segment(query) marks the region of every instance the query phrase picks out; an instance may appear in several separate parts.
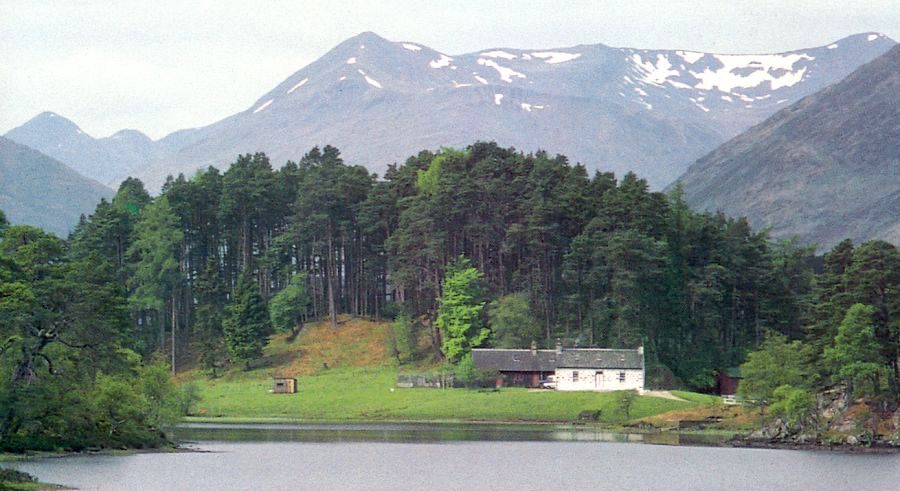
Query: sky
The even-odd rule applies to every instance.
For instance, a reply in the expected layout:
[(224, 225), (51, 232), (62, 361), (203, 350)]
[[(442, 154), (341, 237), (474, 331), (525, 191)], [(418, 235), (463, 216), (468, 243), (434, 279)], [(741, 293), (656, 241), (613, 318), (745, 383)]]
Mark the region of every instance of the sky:
[(394, 41), (413, 41), (451, 55), (493, 48), (552, 48), (601, 43), (618, 47), (695, 50), (722, 53), (771, 53), (825, 45), (851, 34), (873, 31), (900, 41), (900, 9), (896, 0), (728, 0), (492, 1), (239, 1), (38, 1), (0, 0), (0, 135), (46, 110), (68, 117), (93, 137), (106, 137), (121, 129), (138, 129), (156, 140), (175, 130), (206, 125), (248, 108), (258, 97), (347, 38), (368, 30)]

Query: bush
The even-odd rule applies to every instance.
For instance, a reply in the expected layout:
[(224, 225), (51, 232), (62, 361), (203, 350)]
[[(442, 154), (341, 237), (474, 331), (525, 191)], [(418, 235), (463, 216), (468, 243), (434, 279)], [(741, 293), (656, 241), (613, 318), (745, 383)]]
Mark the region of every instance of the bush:
[(783, 385), (775, 389), (773, 396), (773, 402), (770, 407), (770, 414), (781, 417), (791, 426), (803, 423), (812, 414), (815, 407), (815, 398), (810, 392), (804, 389), (793, 387), (789, 385)]
[(632, 390), (620, 392), (618, 398), (618, 408), (621, 414), (627, 419), (630, 417), (630, 411), (637, 396), (637, 392)]
[(386, 339), (388, 352), (397, 359), (398, 362), (413, 361), (418, 356), (418, 329), (415, 321), (406, 313), (400, 313), (391, 324)]
[(180, 398), (179, 402), (180, 408), (180, 415), (185, 416), (192, 414), (194, 405), (201, 400), (200, 389), (198, 385), (194, 382), (190, 382), (181, 386), (180, 391)]
[(467, 388), (480, 388), (493, 387), (496, 382), (496, 372), (478, 369), (473, 360), (471, 352), (461, 358), (455, 370), (455, 376), (457, 381)]
[(4, 483), (22, 483), (37, 482), (36, 478), (27, 473), (13, 469), (0, 468), (0, 486)]

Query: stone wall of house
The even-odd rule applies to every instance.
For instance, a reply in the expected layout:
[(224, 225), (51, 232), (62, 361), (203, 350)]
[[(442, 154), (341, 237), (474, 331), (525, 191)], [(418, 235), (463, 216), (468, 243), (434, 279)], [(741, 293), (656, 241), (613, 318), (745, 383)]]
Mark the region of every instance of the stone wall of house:
[(644, 374), (642, 369), (607, 369), (601, 370), (580, 368), (582, 369), (561, 368), (556, 370), (557, 389), (566, 391), (602, 391), (633, 390), (642, 389), (644, 385)]

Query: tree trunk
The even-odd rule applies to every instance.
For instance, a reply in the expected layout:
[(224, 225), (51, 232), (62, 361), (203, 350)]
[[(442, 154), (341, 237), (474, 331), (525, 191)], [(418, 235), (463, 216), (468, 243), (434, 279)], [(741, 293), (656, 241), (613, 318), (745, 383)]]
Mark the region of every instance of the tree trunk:
[(176, 336), (177, 314), (176, 301), (177, 295), (173, 290), (173, 294), (171, 308), (171, 368), (173, 375), (176, 373)]
[(328, 289), (328, 307), (330, 320), (332, 329), (336, 330), (338, 326), (337, 323), (334, 292), (335, 288), (335, 269), (334, 264), (335, 260), (334, 255), (331, 225), (329, 224), (327, 232), (327, 256), (326, 265)]

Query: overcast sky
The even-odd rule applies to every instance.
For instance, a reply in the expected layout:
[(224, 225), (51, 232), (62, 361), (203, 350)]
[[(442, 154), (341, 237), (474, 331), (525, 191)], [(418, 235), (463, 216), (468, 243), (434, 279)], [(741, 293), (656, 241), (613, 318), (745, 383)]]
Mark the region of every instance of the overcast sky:
[(451, 55), (495, 47), (546, 48), (599, 43), (620, 47), (675, 48), (724, 53), (776, 52), (824, 45), (853, 33), (875, 31), (900, 40), (900, 8), (897, 0), (835, 1), (831, 0), (573, 1), (487, 1), (274, 1), (244, 2), (168, 0), (132, 2), (21, 1), (0, 0), (0, 135), (47, 109), (73, 120), (94, 137), (105, 137), (122, 128), (135, 128), (156, 139), (178, 129), (206, 125), (244, 109), (271, 88), (348, 37), (369, 30), (395, 41), (414, 41)]

